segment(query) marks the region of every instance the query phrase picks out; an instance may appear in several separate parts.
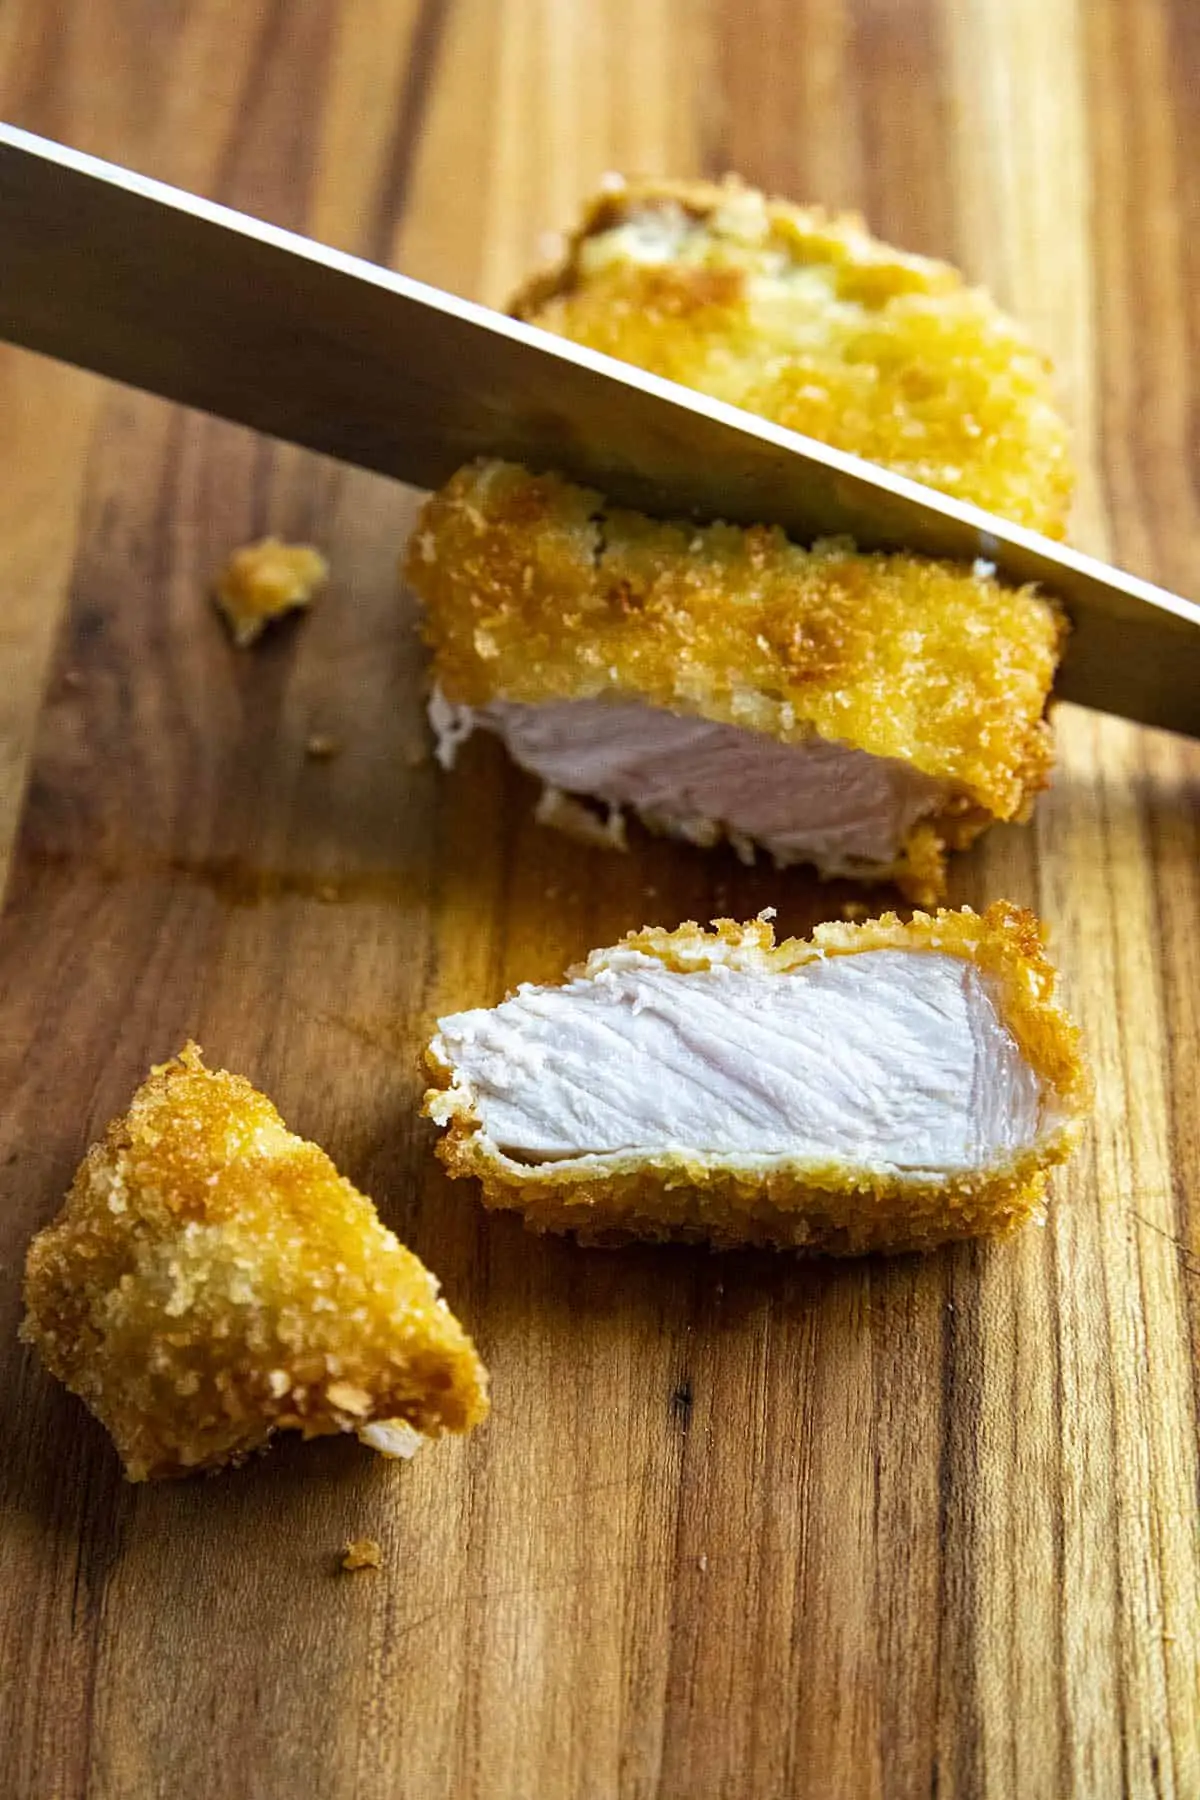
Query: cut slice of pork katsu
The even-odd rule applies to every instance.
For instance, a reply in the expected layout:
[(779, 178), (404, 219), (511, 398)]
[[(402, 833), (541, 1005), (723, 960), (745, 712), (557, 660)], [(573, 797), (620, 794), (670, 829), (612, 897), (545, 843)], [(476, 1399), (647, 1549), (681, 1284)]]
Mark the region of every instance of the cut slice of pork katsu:
[(980, 916), (968, 911), (821, 926), (811, 940), (778, 944), (766, 921), (638, 932), (592, 955), (559, 986), (524, 985), (498, 1006), (441, 1018), (427, 1061), (436, 1081), (424, 1109), (446, 1131), (438, 1150), (453, 1176), (477, 1176), (488, 1206), (516, 1208), (534, 1229), (573, 1231), (586, 1241), (640, 1237), (759, 1243), (836, 1253), (927, 1248), (951, 1238), (1009, 1232), (1043, 1206), (1047, 1169), (1069, 1155), (1081, 1132), (1088, 1091), (1076, 1030), (1063, 1013), (1036, 920), (1004, 902)]
[[(840, 539), (802, 550), (776, 529), (666, 523), (608, 506), (595, 491), (492, 460), (465, 468), (427, 502), (410, 545), (405, 573), (425, 606), (425, 632), (434, 652), (431, 715), (444, 764), (476, 728), (493, 732), (551, 794), (587, 795), (616, 815), (630, 807), (652, 828), (707, 846), (727, 838), (747, 861), (761, 849), (779, 864), (810, 863), (823, 874), (895, 882), (910, 901), (928, 906), (944, 895), (946, 850), (965, 847), (993, 821), (1026, 818), (1051, 769), (1052, 736), (1044, 715), (1065, 628), (1061, 612), (1031, 589), (1006, 587), (988, 570), (900, 554), (862, 554)], [(549, 807), (551, 823), (575, 816)]]

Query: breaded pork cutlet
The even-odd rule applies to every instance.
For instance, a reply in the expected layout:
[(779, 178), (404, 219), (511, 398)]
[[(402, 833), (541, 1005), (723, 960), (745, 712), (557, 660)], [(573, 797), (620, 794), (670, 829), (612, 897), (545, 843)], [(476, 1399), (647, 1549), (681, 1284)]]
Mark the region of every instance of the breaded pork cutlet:
[(435, 688), (431, 711), (444, 763), (477, 726), (500, 735), (515, 760), (544, 781), (549, 794), (586, 794), (614, 809), (633, 807), (651, 827), (706, 845), (726, 836), (748, 860), (760, 846), (781, 864), (812, 863), (824, 874), (894, 880), (912, 902), (929, 905), (944, 894), (945, 850), (964, 847), (993, 820), (1025, 818), (1050, 769), (1053, 743), (1044, 715), (1065, 625), (1056, 607), (1030, 590), (1003, 586), (990, 571), (906, 555), (864, 555), (839, 539), (800, 549), (776, 529), (663, 523), (607, 506), (599, 493), (507, 464), (487, 461), (461, 470), (426, 505), (409, 546), (406, 577), (423, 601)]
[(111, 1434), (131, 1480), (182, 1475), (239, 1461), (279, 1430), (298, 1430), (308, 1437), (351, 1431), (383, 1453), (409, 1455), (425, 1435), (466, 1431), (487, 1415), (487, 1375), (469, 1339), (441, 1299), (435, 1277), (381, 1224), (372, 1204), (339, 1174), (324, 1151), (289, 1132), (272, 1104), (239, 1076), (207, 1069), (191, 1043), (173, 1061), (156, 1068), (83, 1161), (59, 1217), (33, 1240), (27, 1258), (23, 1338), (36, 1347), (49, 1370), (82, 1398)]
[(426, 1060), (437, 1085), (426, 1095), (425, 1112), (446, 1129), (438, 1151), (453, 1176), (477, 1176), (488, 1207), (517, 1209), (535, 1230), (573, 1231), (586, 1240), (665, 1238), (763, 1244), (843, 1254), (928, 1248), (948, 1239), (1009, 1232), (1041, 1209), (1048, 1168), (1067, 1157), (1079, 1137), (1088, 1091), (1076, 1031), (1061, 1009), (1038, 926), (1030, 915), (1001, 902), (979, 917), (968, 910), (819, 927), (812, 940), (776, 943), (766, 921), (636, 932), (569, 972), (562, 986), (522, 986), (501, 1005), (442, 1017)]
[(559, 263), (525, 285), (510, 306), (516, 316), (881, 464), (1050, 535), (1063, 535), (1073, 484), (1066, 427), (1055, 405), (1048, 365), (1019, 327), (946, 264), (906, 254), (870, 237), (860, 220), (767, 198), (739, 183), (615, 179), (588, 206)]
[[(623, 843), (622, 807), (633, 807), (649, 825), (706, 845), (727, 837), (748, 861), (761, 846), (780, 864), (809, 862), (823, 873), (894, 881), (909, 900), (928, 906), (945, 894), (945, 850), (965, 847), (993, 819), (1024, 819), (1049, 774), (1052, 741), (1043, 717), (1061, 646), (1063, 619), (1046, 600), (997, 584), (987, 564), (969, 568), (915, 556), (861, 555), (848, 540), (798, 547), (771, 530), (662, 524), (608, 506), (601, 495), (493, 462), (462, 471), (429, 503), (408, 553), (407, 578), (425, 602), (437, 684), (431, 713), (444, 763), (476, 726), (499, 734), (515, 759), (547, 784), (539, 817), (609, 843)], [(612, 185), (592, 203), (558, 266), (528, 284), (512, 305), (518, 316), (734, 403), (1051, 533), (1062, 533), (1071, 486), (1065, 427), (1053, 405), (1047, 368), (1020, 330), (948, 267), (880, 245), (859, 222), (768, 200), (741, 185), (647, 181)], [(563, 796), (589, 795), (610, 809), (604, 824)]]

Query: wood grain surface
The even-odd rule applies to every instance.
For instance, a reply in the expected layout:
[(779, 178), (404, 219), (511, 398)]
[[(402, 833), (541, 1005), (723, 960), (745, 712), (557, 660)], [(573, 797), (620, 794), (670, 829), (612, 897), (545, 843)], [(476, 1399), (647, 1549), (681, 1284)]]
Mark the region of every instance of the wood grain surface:
[[(0, 936), (0, 1794), (36, 1798), (557, 1800), (559, 1796), (1192, 1800), (1200, 1791), (1196, 1353), (1200, 1347), (1200, 749), (1063, 708), (1058, 779), (1030, 828), (998, 831), (954, 873), (956, 901), (1010, 896), (1045, 915), (1097, 1072), (1095, 1129), (1056, 1191), (1049, 1225), (1006, 1245), (843, 1267), (688, 1251), (591, 1252), (530, 1238), (443, 1179), (418, 1116), (418, 1048), (437, 1010), (493, 999), (639, 924), (778, 906), (784, 930), (806, 930), (845, 893), (657, 843), (613, 859), (535, 829), (529, 785), (480, 742), (449, 781), (423, 755), (420, 652), (393, 571), (413, 502), (402, 490), (11, 352), (0, 353), (0, 831), (7, 848), (29, 777)], [(0, 4), (0, 114), (475, 295), (498, 300), (606, 168), (741, 174), (790, 195), (862, 207), (883, 235), (960, 261), (1029, 322), (1058, 363), (1083, 473), (1076, 539), (1193, 594), (1199, 591), (1200, 13), (1192, 0), (53, 0), (49, 0)], [(189, 1034), (271, 1093), (292, 1125), (320, 1141), (438, 1273), (494, 1371), (494, 1417), (479, 1434), (394, 1467), (349, 1444), (294, 1444), (227, 1478), (129, 1488), (101, 1431), (15, 1344), (24, 1244), (57, 1207), (77, 1158), (145, 1071)], [(204, 595), (228, 549), (269, 529), (320, 542), (336, 574), (320, 606), (246, 656), (232, 651)], [(337, 1574), (342, 1543), (378, 1537), (383, 1571)], [(333, 761), (305, 758), (313, 731), (342, 741)]]

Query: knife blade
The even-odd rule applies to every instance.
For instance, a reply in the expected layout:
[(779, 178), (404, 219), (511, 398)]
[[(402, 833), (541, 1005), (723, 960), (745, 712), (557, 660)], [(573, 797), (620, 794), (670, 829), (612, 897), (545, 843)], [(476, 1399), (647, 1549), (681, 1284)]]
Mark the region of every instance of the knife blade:
[(878, 466), (446, 292), (14, 127), (0, 124), (0, 339), (421, 487), (436, 487), (464, 462), (486, 454), (560, 472), (651, 514), (776, 524), (800, 542), (845, 533), (864, 547), (993, 562), (1008, 580), (1037, 583), (1064, 603), (1074, 626), (1056, 691), (1060, 698), (1200, 737), (1200, 605)]

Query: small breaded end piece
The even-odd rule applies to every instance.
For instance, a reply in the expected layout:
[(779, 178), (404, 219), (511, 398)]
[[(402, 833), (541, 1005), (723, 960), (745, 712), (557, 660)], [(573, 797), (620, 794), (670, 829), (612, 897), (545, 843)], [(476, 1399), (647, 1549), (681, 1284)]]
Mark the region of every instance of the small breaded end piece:
[(272, 537), (237, 549), (215, 583), (214, 596), (217, 605), (227, 620), (235, 643), (241, 648), (252, 646), (271, 622), (293, 610), (306, 608), (329, 578), (329, 565), (319, 551), (308, 545), (290, 545)]
[[(750, 740), (823, 752), (836, 745), (859, 753), (852, 776), (858, 782), (867, 758), (878, 759), (904, 805), (894, 844), (883, 834), (870, 859), (823, 857), (820, 836), (778, 861), (811, 860), (825, 872), (896, 880), (913, 903), (929, 905), (944, 893), (945, 850), (964, 847), (993, 820), (1025, 819), (1052, 766), (1052, 736), (1044, 715), (1066, 628), (1061, 610), (1031, 589), (1006, 587), (988, 570), (900, 554), (861, 554), (841, 539), (799, 549), (776, 528), (666, 523), (608, 506), (597, 492), (490, 460), (465, 467), (426, 503), (409, 545), (404, 573), (423, 602), (439, 708), (458, 708), (464, 736), (476, 722), (505, 733), (512, 753), (555, 788), (591, 792), (610, 804), (640, 804), (636, 783), (572, 781), (568, 765), (520, 755), (518, 710), (588, 702), (639, 706), (736, 729)], [(739, 793), (713, 788), (714, 834), (773, 842), (761, 790), (783, 796), (815, 779), (799, 757), (741, 781)], [(566, 733), (576, 747), (617, 715), (593, 710)], [(713, 838), (685, 824), (681, 833), (703, 843)]]
[(651, 179), (613, 182), (588, 204), (559, 262), (524, 285), (510, 305), (516, 316), (858, 455), (1053, 536), (1064, 535), (1073, 486), (1067, 429), (1055, 403), (1049, 365), (1020, 328), (948, 265), (901, 252), (870, 237), (860, 219), (768, 199), (732, 179), (723, 184)]
[(26, 1259), (24, 1340), (37, 1348), (47, 1368), (85, 1401), (113, 1438), (130, 1480), (177, 1476), (239, 1462), (281, 1429), (310, 1437), (350, 1431), (384, 1453), (411, 1454), (417, 1437), (469, 1430), (487, 1415), (487, 1375), (466, 1333), (439, 1297), (437, 1280), (380, 1222), (371, 1202), (341, 1176), (323, 1150), (288, 1131), (272, 1103), (238, 1075), (205, 1069), (198, 1047), (189, 1043), (177, 1058), (156, 1068), (82, 1162), (59, 1217), (33, 1239)]
[(426, 1059), (434, 1081), (423, 1110), (445, 1131), (437, 1151), (453, 1177), (476, 1177), (487, 1207), (516, 1209), (533, 1230), (574, 1232), (584, 1242), (662, 1239), (770, 1245), (816, 1253), (924, 1250), (954, 1238), (1006, 1234), (1043, 1210), (1047, 1169), (1067, 1158), (1079, 1138), (1090, 1092), (1076, 1030), (1061, 1009), (1038, 923), (1027, 913), (1001, 902), (979, 917), (968, 910), (823, 925), (810, 941), (776, 942), (767, 922), (637, 931), (572, 971), (558, 988), (523, 986), (499, 1006), (442, 1018)]

